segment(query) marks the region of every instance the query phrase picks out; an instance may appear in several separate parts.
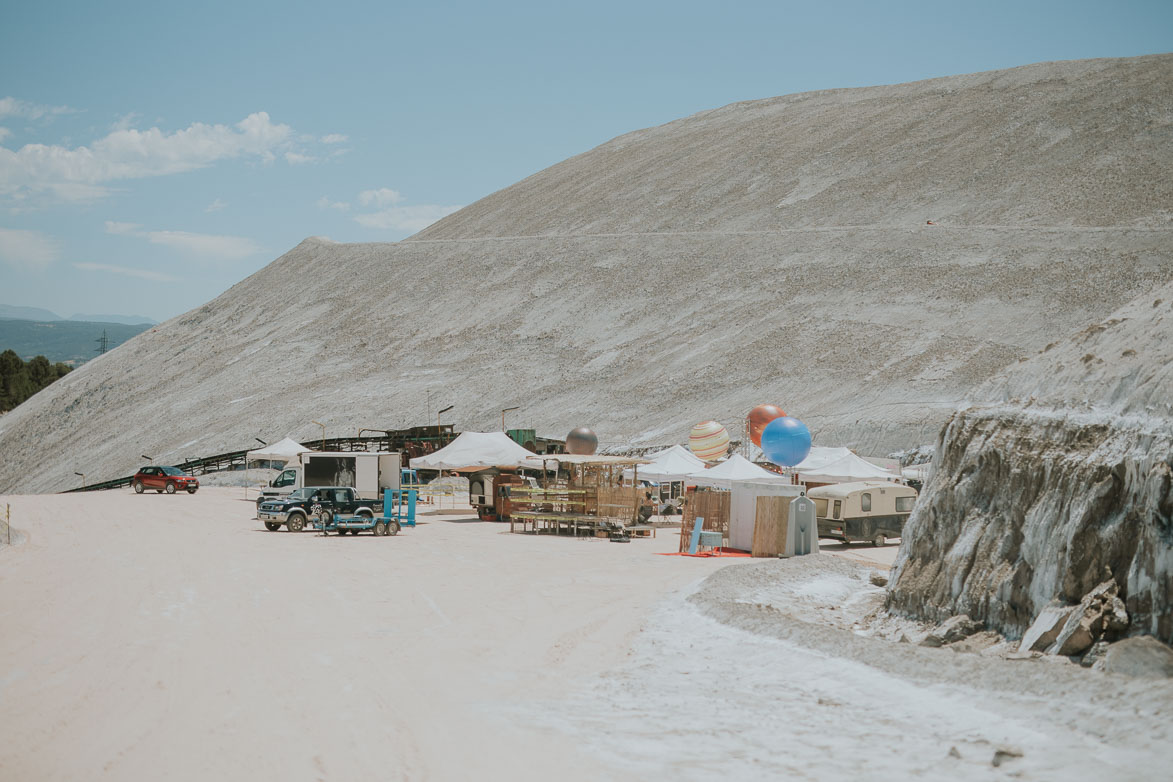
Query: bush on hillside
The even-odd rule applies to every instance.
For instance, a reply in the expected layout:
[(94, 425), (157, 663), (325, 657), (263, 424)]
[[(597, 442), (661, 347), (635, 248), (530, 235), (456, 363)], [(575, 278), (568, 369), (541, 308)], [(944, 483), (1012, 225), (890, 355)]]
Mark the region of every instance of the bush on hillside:
[(45, 356), (41, 355), (36, 356), (26, 363), (12, 350), (5, 350), (0, 356), (0, 412), (7, 412), (23, 402), (37, 392), (71, 371), (70, 367), (63, 363), (51, 364)]

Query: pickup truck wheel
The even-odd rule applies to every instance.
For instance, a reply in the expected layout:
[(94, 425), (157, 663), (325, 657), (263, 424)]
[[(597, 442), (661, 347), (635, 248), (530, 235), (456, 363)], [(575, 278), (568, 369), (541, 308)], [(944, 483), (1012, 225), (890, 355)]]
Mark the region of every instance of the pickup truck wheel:
[(383, 536), (388, 534), (387, 526), (385, 522), (381, 521), (375, 523), (374, 528), (374, 534), (377, 536)]
[(280, 529), (281, 523), (276, 522), (265, 521), (264, 526), (270, 531), (276, 531)]
[(355, 515), (363, 520), (368, 524), (374, 518), (373, 514), (369, 511), (365, 510), (361, 510)]
[(305, 525), (306, 520), (304, 516), (300, 514), (296, 514), (289, 517), (286, 523), (288, 530), (292, 532), (299, 532), (303, 530)]
[(144, 487), (141, 481), (134, 481), (133, 488), (136, 494), (142, 494), (144, 491)]
[(175, 484), (172, 482), (168, 482), (165, 487), (166, 494), (174, 494), (176, 490)]
[(886, 536), (882, 533), (876, 533), (872, 540), (872, 545), (875, 547), (884, 547), (886, 544)]
[(387, 534), (392, 535), (397, 535), (401, 528), (400, 524), (397, 520), (393, 520), (389, 525)]

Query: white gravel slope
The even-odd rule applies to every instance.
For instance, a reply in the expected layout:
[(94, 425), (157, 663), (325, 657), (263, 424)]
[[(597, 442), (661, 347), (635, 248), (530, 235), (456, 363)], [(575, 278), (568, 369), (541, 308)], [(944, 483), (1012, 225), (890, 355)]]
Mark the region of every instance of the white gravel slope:
[(334, 436), (422, 423), (441, 406), (456, 405), (446, 418), (460, 429), (488, 430), (499, 426), (501, 408), (519, 406), (510, 423), (559, 437), (578, 424), (594, 427), (604, 444), (682, 442), (694, 422), (715, 417), (736, 431), (750, 407), (770, 400), (808, 423), (819, 442), (880, 454), (932, 442), (949, 414), (991, 375), (1172, 279), (1173, 54), (1132, 59), (1056, 63), (892, 87), (832, 91), (738, 104), (625, 136), (526, 179), (399, 243), (342, 245), (311, 238), (208, 304), (152, 329), (74, 372), (0, 419), (0, 491), (53, 491), (73, 487), (81, 470), (91, 481), (131, 474), (145, 452), (164, 462), (247, 447), (254, 439), (317, 438), (320, 420)]
[[(581, 688), (567, 703), (534, 703), (534, 712), (555, 714), (566, 735), (586, 737), (590, 750), (615, 769), (638, 770), (647, 777), (692, 780), (856, 779), (1061, 780), (1079, 777), (1125, 780), (1159, 779), (1173, 760), (1169, 716), (1173, 682), (1129, 679), (1085, 670), (1066, 662), (1015, 661), (879, 640), (850, 627), (870, 605), (879, 605), (883, 592), (867, 584), (867, 569), (825, 555), (727, 568), (659, 605), (647, 621), (626, 662)], [(833, 605), (846, 617), (838, 623), (825, 621)]]

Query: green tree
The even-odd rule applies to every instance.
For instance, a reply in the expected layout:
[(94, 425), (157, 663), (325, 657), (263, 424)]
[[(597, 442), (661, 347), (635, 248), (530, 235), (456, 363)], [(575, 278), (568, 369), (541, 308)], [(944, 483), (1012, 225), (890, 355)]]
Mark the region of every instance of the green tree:
[(46, 357), (42, 355), (37, 355), (27, 363), (27, 368), (29, 376), (36, 390), (40, 390), (57, 378), (50, 363)]
[(71, 367), (63, 363), (52, 364), (42, 355), (36, 356), (26, 364), (15, 351), (9, 349), (0, 354), (0, 412), (11, 410), (39, 391), (71, 371)]
[(27, 367), (14, 350), (9, 349), (0, 354), (0, 410), (9, 411), (31, 396), (36, 390), (29, 375)]

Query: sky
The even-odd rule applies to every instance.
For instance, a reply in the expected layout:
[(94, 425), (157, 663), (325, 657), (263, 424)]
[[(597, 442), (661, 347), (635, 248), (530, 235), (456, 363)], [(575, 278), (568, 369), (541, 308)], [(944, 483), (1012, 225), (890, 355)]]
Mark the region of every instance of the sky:
[(66, 317), (78, 312), (141, 315), (162, 321), (204, 304), (312, 235), (344, 242), (398, 241), (467, 204), (624, 133), (739, 101), (820, 89), (887, 84), (1057, 60), (1132, 56), (1173, 51), (1173, 2), (801, 2), (589, 2), (408, 3), (390, 2), (55, 2), (0, 4), (0, 303), (46, 308)]

